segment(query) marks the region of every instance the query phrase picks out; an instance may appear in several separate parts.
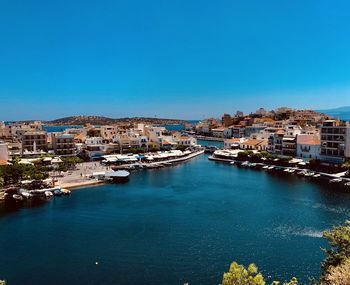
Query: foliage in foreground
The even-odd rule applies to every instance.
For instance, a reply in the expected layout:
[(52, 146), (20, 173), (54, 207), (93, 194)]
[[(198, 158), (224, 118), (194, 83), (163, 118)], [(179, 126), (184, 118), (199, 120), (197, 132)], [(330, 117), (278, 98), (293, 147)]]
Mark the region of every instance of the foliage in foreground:
[[(230, 267), (229, 272), (224, 273), (223, 280), (223, 285), (265, 285), (266, 283), (262, 274), (258, 270), (255, 264), (250, 264), (246, 269), (243, 265), (233, 262)], [(285, 285), (297, 285), (298, 283), (296, 278), (293, 278), (292, 280), (286, 283), (282, 283)], [(281, 283), (277, 281), (273, 281), (270, 285), (278, 285)]]
[[(324, 232), (324, 237), (329, 241), (330, 248), (322, 250), (326, 253), (326, 257), (322, 265), (322, 272), (320, 280), (317, 284), (322, 285), (350, 285), (350, 221), (347, 221), (344, 225), (333, 227), (333, 229)], [(266, 282), (262, 274), (258, 272), (258, 268), (253, 264), (249, 265), (248, 268), (233, 262), (230, 267), (229, 272), (223, 274), (223, 285), (266, 285)], [(292, 278), (292, 280), (286, 283), (282, 285), (297, 285), (298, 283), (297, 278)], [(279, 281), (275, 281), (270, 285), (281, 285)]]

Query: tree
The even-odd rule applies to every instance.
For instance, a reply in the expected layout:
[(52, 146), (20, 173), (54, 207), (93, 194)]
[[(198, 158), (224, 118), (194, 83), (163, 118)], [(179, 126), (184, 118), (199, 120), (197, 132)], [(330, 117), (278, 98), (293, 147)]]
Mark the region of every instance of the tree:
[(323, 280), (325, 276), (329, 274), (332, 269), (344, 263), (348, 259), (350, 258), (350, 221), (346, 221), (345, 225), (333, 227), (333, 229), (329, 231), (325, 231), (323, 234), (324, 237), (327, 238), (330, 245), (330, 249), (322, 249), (326, 254), (326, 258), (322, 266), (322, 275), (321, 280)]
[(256, 162), (260, 162), (263, 156), (261, 153), (254, 153), (252, 156), (252, 161)]
[(247, 269), (242, 265), (237, 264), (239, 263), (233, 262), (230, 267), (229, 271), (230, 272), (224, 273), (223, 280), (223, 285), (264, 285), (266, 284), (262, 275), (260, 272), (258, 274), (258, 269), (255, 264), (250, 264)]
[[(258, 270), (257, 266), (254, 264), (250, 264), (247, 269), (242, 265), (240, 265), (235, 262), (233, 262), (230, 267), (229, 272), (224, 273), (222, 285), (265, 285), (266, 283), (262, 274)], [(299, 285), (297, 280), (294, 276), (290, 281), (283, 283), (283, 285)], [(281, 285), (280, 281), (273, 281), (270, 285)]]
[(183, 145), (177, 145), (176, 148), (178, 150), (185, 151), (188, 147), (189, 146)]
[(62, 165), (62, 168), (73, 169), (74, 169), (76, 164), (84, 162), (82, 161), (84, 160), (78, 157), (74, 156), (75, 157), (66, 157), (62, 158), (63, 163), (64, 167)]
[(253, 153), (253, 151), (249, 150), (243, 150), (245, 151), (238, 152), (237, 157), (238, 160), (247, 160)]

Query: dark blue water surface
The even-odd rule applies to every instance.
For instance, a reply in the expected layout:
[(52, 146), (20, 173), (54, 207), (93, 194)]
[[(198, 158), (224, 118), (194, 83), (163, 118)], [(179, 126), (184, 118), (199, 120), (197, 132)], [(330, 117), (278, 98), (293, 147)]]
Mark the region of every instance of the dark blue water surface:
[(43, 127), (43, 131), (44, 130), (50, 133), (55, 132), (63, 132), (67, 129), (75, 128), (75, 129), (79, 128), (83, 128), (83, 126), (76, 125), (66, 126), (48, 126), (44, 125)]
[(57, 197), (46, 203), (28, 208), (20, 208), (12, 205), (2, 206), (0, 213), (0, 278), (6, 278), (9, 285), (30, 284), (42, 285), (53, 284), (182, 284), (186, 282), (193, 284), (219, 284), (231, 261), (235, 260), (244, 264), (255, 262), (266, 276), (272, 276), (283, 280), (295, 275), (305, 283), (309, 276), (318, 276), (323, 254), (319, 248), (327, 244), (321, 236), (322, 231), (343, 222), (350, 217), (350, 194), (337, 192), (328, 188), (296, 177), (281, 177), (261, 171), (252, 170), (208, 161), (207, 156), (203, 155), (181, 165), (155, 170), (132, 172), (129, 183), (86, 188), (74, 191), (70, 197)]
[(199, 145), (206, 146), (215, 146), (219, 148), (223, 148), (224, 146), (224, 142), (222, 141), (218, 141), (206, 140), (202, 140), (198, 139), (197, 142)]

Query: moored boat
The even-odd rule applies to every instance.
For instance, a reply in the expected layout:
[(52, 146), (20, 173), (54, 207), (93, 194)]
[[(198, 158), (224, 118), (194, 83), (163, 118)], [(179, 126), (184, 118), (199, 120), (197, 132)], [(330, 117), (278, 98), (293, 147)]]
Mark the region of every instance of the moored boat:
[(51, 191), (46, 191), (44, 192), (45, 196), (45, 197), (50, 198), (54, 195), (53, 194)]
[(120, 170), (116, 171), (106, 172), (105, 177), (108, 178), (112, 179), (112, 181), (117, 182), (123, 182), (128, 181), (130, 173), (131, 172), (129, 172), (125, 170)]
[(20, 195), (18, 194), (14, 194), (12, 195), (13, 199), (15, 199), (17, 201), (22, 201), (23, 199), (24, 198)]
[(329, 183), (338, 184), (342, 182), (342, 179), (340, 178), (335, 178), (330, 180), (329, 179)]
[(61, 196), (63, 194), (61, 190), (62, 189), (55, 189), (53, 192), (54, 195), (57, 196)]
[(70, 195), (71, 193), (71, 191), (67, 189), (61, 189), (62, 194), (65, 195)]

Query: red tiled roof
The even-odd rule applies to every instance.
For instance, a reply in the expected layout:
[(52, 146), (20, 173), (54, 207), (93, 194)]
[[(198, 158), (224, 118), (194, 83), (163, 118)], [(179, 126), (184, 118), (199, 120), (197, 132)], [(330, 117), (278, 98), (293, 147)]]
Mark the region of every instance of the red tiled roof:
[(320, 145), (320, 139), (317, 137), (309, 135), (299, 135), (297, 138), (297, 144), (312, 145)]

